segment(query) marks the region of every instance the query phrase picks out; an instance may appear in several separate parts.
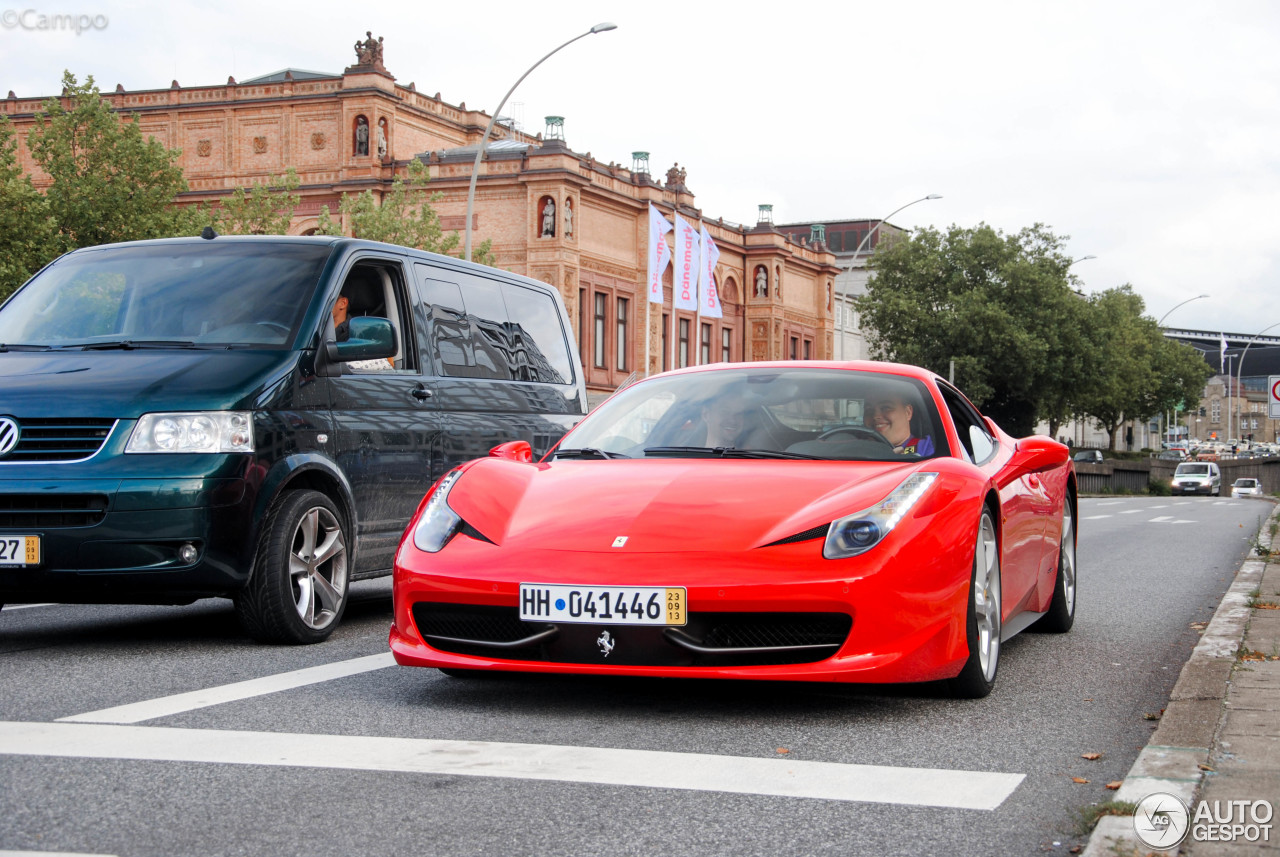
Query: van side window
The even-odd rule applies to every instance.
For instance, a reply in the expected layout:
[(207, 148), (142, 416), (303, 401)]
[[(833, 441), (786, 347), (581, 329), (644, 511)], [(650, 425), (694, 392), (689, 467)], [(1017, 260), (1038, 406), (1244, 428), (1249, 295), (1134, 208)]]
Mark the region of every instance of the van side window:
[(462, 377), (476, 377), (475, 364), (470, 334), (470, 327), (466, 317), (459, 286), (455, 283), (427, 277), (431, 269), (417, 264), (419, 294), (425, 310), (428, 347), (443, 375)]
[(575, 381), (570, 352), (555, 302), (551, 296), (519, 285), (503, 283), (503, 292), (511, 322), (510, 327), (511, 361), (516, 379), (561, 384)]
[(498, 282), (477, 277), (461, 275), (462, 299), (471, 328), (473, 350), (476, 367), (480, 377), (511, 381), (514, 377), (509, 359), (511, 349), (508, 340), (508, 312)]
[[(385, 360), (352, 361), (346, 364), (353, 372), (368, 372), (400, 370), (417, 370), (416, 348), (406, 348), (406, 333), (410, 328), (408, 321), (409, 310), (402, 271), (398, 265), (362, 261), (355, 264), (345, 279), (340, 291), (339, 306), (345, 301), (345, 318), (364, 317), (379, 317), (388, 319), (394, 328), (397, 350), (393, 357)], [(340, 310), (335, 306), (334, 321), (338, 323), (337, 336), (343, 337), (343, 325), (339, 322)]]

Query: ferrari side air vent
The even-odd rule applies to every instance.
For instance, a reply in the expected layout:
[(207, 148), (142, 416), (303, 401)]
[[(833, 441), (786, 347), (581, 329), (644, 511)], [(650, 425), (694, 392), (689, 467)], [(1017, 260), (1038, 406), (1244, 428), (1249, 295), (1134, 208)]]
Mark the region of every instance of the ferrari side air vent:
[(821, 538), (825, 538), (830, 528), (830, 522), (765, 545), (766, 547), (782, 545), (812, 540)]

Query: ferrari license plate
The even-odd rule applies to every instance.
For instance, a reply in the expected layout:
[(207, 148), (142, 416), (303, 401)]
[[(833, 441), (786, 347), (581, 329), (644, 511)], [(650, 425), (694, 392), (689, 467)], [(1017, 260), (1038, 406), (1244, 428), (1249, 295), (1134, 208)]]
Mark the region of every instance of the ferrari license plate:
[(35, 535), (0, 536), (0, 567), (23, 567), (39, 565), (41, 560), (41, 550), (40, 537)]
[(521, 583), (520, 588), (520, 619), (526, 621), (628, 625), (685, 625), (687, 621), (687, 593), (684, 587), (595, 587), (569, 585)]

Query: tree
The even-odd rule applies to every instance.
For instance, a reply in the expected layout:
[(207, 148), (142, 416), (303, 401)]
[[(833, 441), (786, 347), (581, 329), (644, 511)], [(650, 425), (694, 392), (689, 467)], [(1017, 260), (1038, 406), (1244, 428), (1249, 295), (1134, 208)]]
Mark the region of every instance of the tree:
[[(430, 179), (428, 167), (416, 159), (410, 162), (407, 169), (408, 179), (398, 176), (394, 178), (391, 191), (379, 202), (370, 190), (357, 194), (344, 194), (340, 203), (340, 212), (355, 237), (400, 245), (455, 256), (461, 240), (457, 231), (446, 233), (441, 226), (439, 217), (432, 204), (442, 198), (441, 194), (430, 195), (425, 189)], [(317, 233), (337, 236), (344, 233), (341, 223), (333, 219), (327, 206), (321, 208)], [(482, 264), (493, 265), (491, 241), (486, 240), (473, 253), (473, 260)]]
[(1157, 323), (1143, 313), (1144, 301), (1128, 284), (1095, 294), (1090, 300), (1090, 355), (1088, 373), (1090, 382), (1081, 401), (1081, 412), (1093, 418), (1108, 432), (1110, 450), (1116, 450), (1119, 428), (1127, 419), (1145, 420), (1162, 411), (1198, 403), (1204, 384), (1212, 371), (1195, 349), (1165, 338)]
[(302, 199), (297, 192), (301, 182), (293, 167), (289, 167), (285, 174), (271, 177), (266, 183), (255, 182), (251, 189), (238, 187), (211, 212), (210, 217), (216, 230), (223, 234), (274, 235), (287, 234), (294, 212)]
[(0, 116), (0, 303), (41, 267), (57, 255), (56, 231), (46, 199), (33, 185), (29, 176), (25, 175), (17, 161), (17, 138), (6, 116)]
[(56, 223), (60, 251), (111, 242), (190, 234), (197, 213), (175, 205), (176, 196), (188, 188), (178, 161), (180, 150), (170, 150), (153, 138), (144, 139), (136, 115), (123, 123), (100, 94), (91, 75), (81, 85), (70, 72), (63, 73), (63, 95), (71, 100), (69, 110), (56, 97), (46, 101), (27, 140), (34, 159), (53, 182), (44, 194), (51, 215)]
[(1067, 236), (1056, 236), (1040, 223), (1008, 236), (984, 224), (968, 229), (952, 225), (945, 234), (930, 228), (920, 230), (907, 239), (877, 249), (867, 294), (855, 299), (874, 357), (921, 365), (945, 376), (954, 360), (956, 383), (1003, 428), (1018, 436), (1031, 434), (1039, 417), (1051, 419), (1053, 429), (1072, 412), (1084, 381), (1086, 348), (1083, 300), (1071, 289), (1068, 271), (1071, 259), (1062, 252)]

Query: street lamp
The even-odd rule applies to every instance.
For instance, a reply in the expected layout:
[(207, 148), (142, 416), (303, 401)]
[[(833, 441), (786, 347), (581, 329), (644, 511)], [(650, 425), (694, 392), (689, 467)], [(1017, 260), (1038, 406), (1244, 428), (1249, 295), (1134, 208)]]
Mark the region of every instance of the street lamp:
[[(1276, 322), (1261, 330), (1251, 338), (1241, 353), (1237, 369), (1236, 386), (1237, 391), (1240, 391), (1243, 368), (1244, 362), (1244, 358), (1249, 348), (1262, 334), (1271, 329), (1280, 326), (1280, 322)], [(1237, 397), (1237, 435), (1244, 435), (1240, 425), (1241, 419), (1239, 411), (1239, 400)], [(1228, 375), (1228, 385), (1230, 381), (1230, 377)], [(1237, 440), (1243, 439), (1238, 437)]]
[[(940, 199), (943, 197), (937, 194), (930, 194), (924, 197), (914, 200), (901, 206), (879, 220), (875, 224), (866, 234), (860, 242), (854, 252), (851, 264), (844, 269), (847, 272), (851, 272), (855, 266), (852, 262), (856, 262), (858, 256), (869, 243), (875, 232), (889, 219), (906, 208), (921, 202)], [(844, 335), (844, 300), (848, 292), (842, 289), (839, 293), (840, 305), (842, 309), (842, 320), (839, 339), (840, 347), (840, 359), (844, 359)]]
[(1068, 268), (1079, 262), (1090, 260), (1093, 260), (1097, 258), (1095, 255), (1088, 255), (1074, 259), (1069, 263)]
[(1178, 308), (1186, 304), (1196, 300), (1209, 298), (1210, 296), (1206, 294), (1202, 294), (1186, 300), (1174, 306), (1172, 309), (1165, 313), (1157, 323), (1157, 327), (1162, 327), (1164, 320)]
[(499, 116), (509, 97), (525, 78), (544, 61), (570, 44), (589, 35), (616, 29), (616, 25), (608, 22), (595, 25), (587, 31), (563, 43), (537, 61), (513, 84), (494, 111), (487, 125), (477, 150), (470, 180), (467, 202), (464, 248), (464, 258), (469, 262), (472, 257), (472, 223), (476, 188), (479, 170), (485, 151), (487, 141)]

